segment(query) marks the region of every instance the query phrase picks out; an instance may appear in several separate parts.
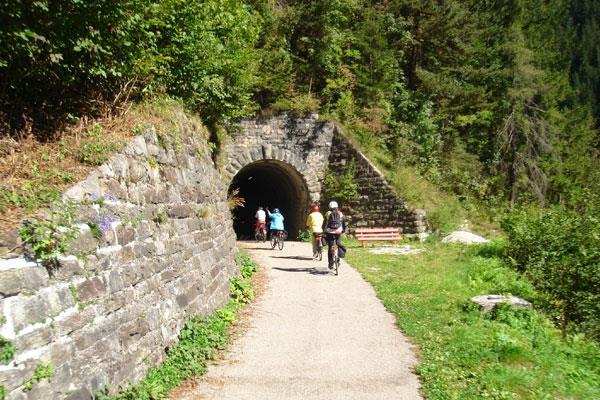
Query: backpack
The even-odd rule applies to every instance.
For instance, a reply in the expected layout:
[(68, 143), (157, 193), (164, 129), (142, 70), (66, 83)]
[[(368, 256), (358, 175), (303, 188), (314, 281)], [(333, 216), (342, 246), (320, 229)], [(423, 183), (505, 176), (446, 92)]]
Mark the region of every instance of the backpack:
[(340, 213), (337, 211), (330, 213), (327, 220), (327, 228), (334, 231), (338, 229), (342, 226), (342, 221)]

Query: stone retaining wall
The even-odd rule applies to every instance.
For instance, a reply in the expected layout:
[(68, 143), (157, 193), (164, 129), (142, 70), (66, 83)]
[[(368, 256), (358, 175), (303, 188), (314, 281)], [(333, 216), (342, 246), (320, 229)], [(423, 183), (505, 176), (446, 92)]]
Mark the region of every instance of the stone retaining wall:
[[(0, 335), (12, 342), (17, 351), (9, 365), (0, 365), (0, 382), (9, 392), (8, 399), (89, 399), (94, 391), (108, 385), (117, 386), (140, 380), (150, 366), (158, 364), (164, 357), (166, 348), (174, 343), (185, 320), (196, 314), (208, 314), (228, 301), (229, 289), (228, 276), (238, 272), (234, 259), (237, 250), (226, 198), (227, 187), (212, 165), (204, 138), (196, 132), (180, 132), (174, 141), (151, 130), (144, 135), (136, 137), (126, 148), (65, 194), (78, 202), (79, 235), (53, 275), (40, 265), (22, 258), (0, 260)], [(41, 363), (50, 363), (54, 371), (51, 382), (44, 379), (25, 392), (24, 386)], [(101, 238), (95, 239), (87, 223), (98, 218), (110, 219), (108, 228)]]
[(399, 228), (403, 234), (418, 234), (428, 231), (428, 227), (424, 210), (416, 209), (410, 209), (405, 202), (400, 199), (385, 179), (384, 175), (368, 160), (366, 156), (356, 149), (337, 126), (333, 136), (329, 161), (329, 168), (336, 175), (340, 176), (344, 174), (353, 160), (355, 164), (355, 181), (358, 185), (359, 195), (355, 200), (341, 204), (342, 209), (351, 219), (350, 227), (394, 227)]

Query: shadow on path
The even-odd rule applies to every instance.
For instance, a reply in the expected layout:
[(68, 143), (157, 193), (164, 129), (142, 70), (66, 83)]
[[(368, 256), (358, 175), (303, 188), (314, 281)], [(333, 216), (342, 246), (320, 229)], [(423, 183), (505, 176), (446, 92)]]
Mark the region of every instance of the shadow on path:
[(318, 270), (315, 268), (287, 268), (273, 267), (272, 269), (281, 271), (286, 272), (305, 272), (314, 275), (326, 275), (330, 274), (331, 271), (327, 270)]
[(303, 256), (271, 256), (271, 258), (286, 259), (292, 259), (306, 261), (311, 261), (315, 259), (313, 257)]

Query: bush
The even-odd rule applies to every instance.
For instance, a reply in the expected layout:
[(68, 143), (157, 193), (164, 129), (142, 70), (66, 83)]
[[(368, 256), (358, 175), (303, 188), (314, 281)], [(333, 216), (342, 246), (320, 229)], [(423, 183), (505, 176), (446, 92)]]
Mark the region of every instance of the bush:
[[(113, 106), (128, 99), (166, 92), (181, 99), (209, 121), (244, 116), (253, 109), (252, 92), (257, 73), (258, 58), (255, 48), (261, 26), (261, 18), (246, 3), (229, 0), (214, 0), (199, 2), (180, 0), (162, 0), (150, 2), (106, 0), (89, 1), (65, 0), (61, 2), (16, 0), (0, 5), (0, 15), (5, 23), (0, 30), (0, 110), (1, 124), (14, 131), (24, 128), (32, 119), (36, 128), (51, 130), (65, 121), (74, 121), (85, 112), (102, 111), (102, 105)], [(99, 149), (90, 148), (85, 150), (95, 152)]]
[(342, 174), (337, 174), (332, 171), (327, 171), (323, 183), (323, 194), (326, 199), (349, 202), (357, 198), (359, 194), (358, 189), (358, 185), (355, 181), (355, 170), (356, 168), (354, 159), (353, 158)]
[(574, 211), (556, 207), (548, 210), (523, 210), (512, 212), (503, 221), (503, 227), (508, 235), (508, 243), (505, 254), (510, 263), (521, 272), (545, 295), (541, 305), (554, 319), (565, 334), (569, 331), (583, 331), (600, 340), (600, 225), (597, 214), (587, 210)]

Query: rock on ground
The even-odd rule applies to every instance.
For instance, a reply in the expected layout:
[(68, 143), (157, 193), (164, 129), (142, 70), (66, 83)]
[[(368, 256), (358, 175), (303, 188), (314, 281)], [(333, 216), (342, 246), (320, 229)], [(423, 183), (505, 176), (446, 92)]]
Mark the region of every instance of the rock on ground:
[(456, 231), (451, 233), (447, 236), (442, 239), (442, 243), (453, 243), (472, 244), (487, 243), (490, 241), (487, 239), (467, 231)]
[(479, 296), (476, 296), (470, 299), (475, 303), (478, 304), (483, 311), (488, 312), (493, 310), (498, 304), (503, 303), (511, 304), (513, 306), (517, 308), (521, 308), (525, 309), (532, 308), (532, 304), (525, 300), (515, 296), (491, 295), (483, 295)]

